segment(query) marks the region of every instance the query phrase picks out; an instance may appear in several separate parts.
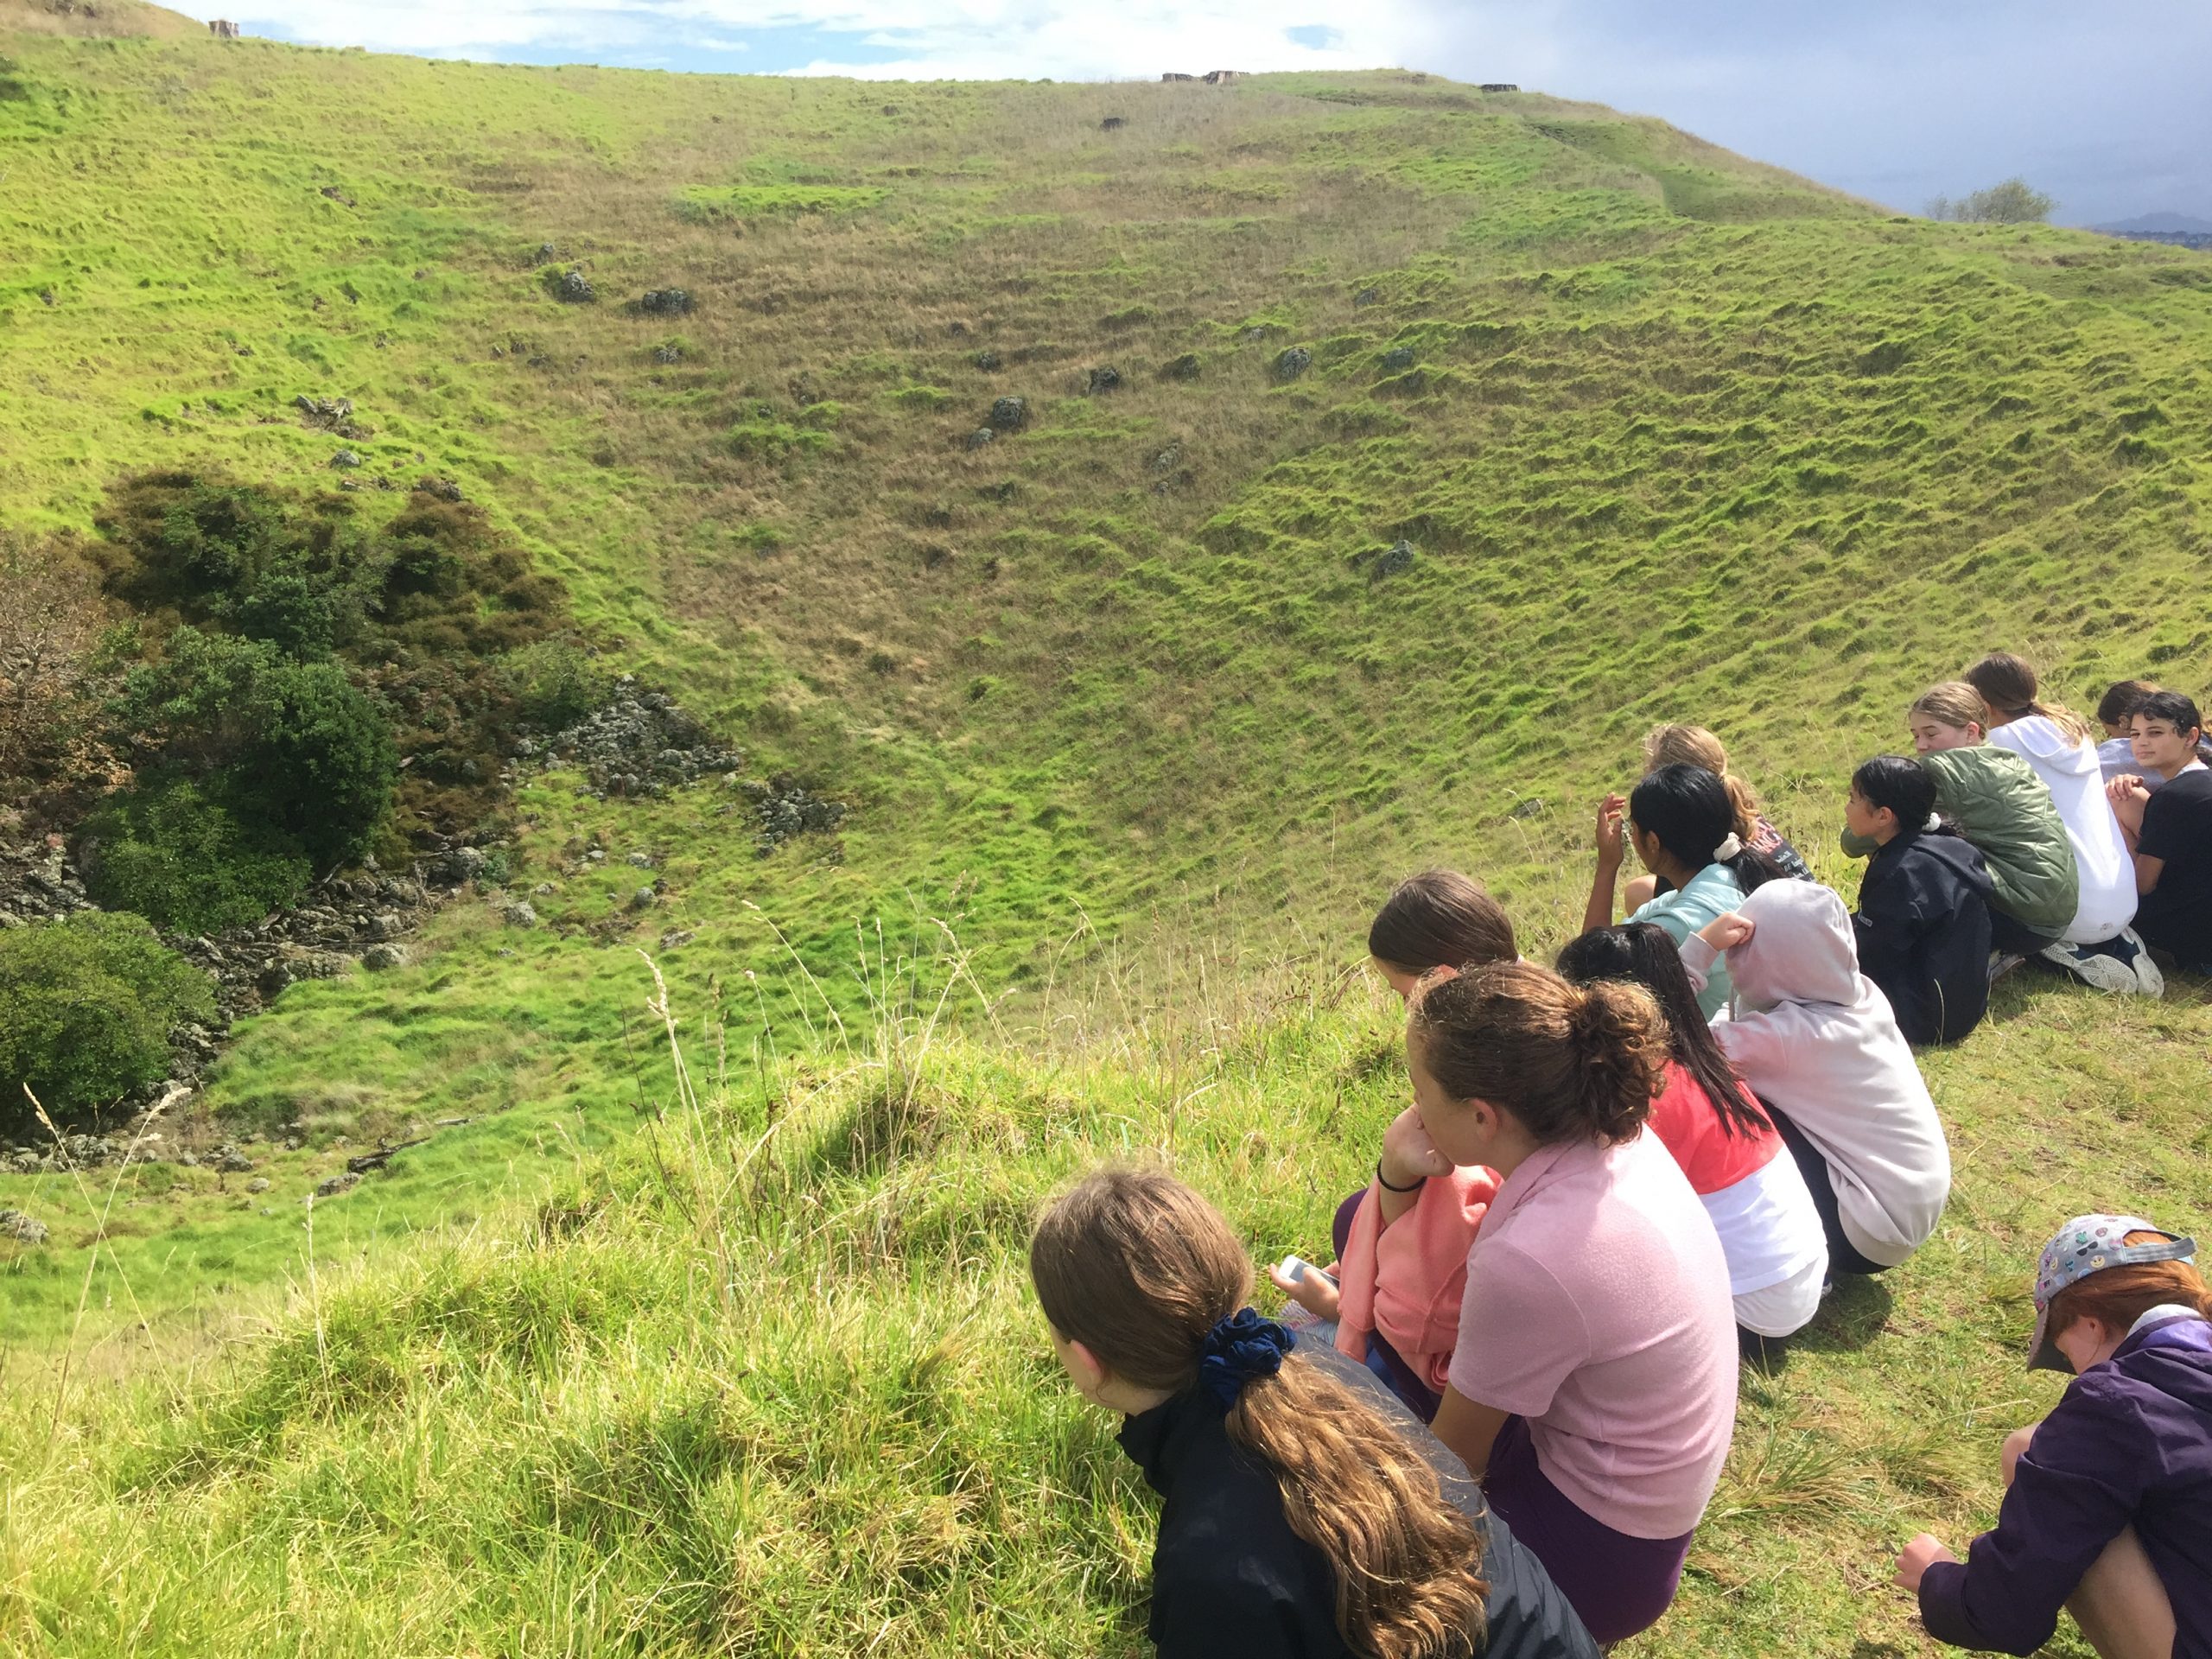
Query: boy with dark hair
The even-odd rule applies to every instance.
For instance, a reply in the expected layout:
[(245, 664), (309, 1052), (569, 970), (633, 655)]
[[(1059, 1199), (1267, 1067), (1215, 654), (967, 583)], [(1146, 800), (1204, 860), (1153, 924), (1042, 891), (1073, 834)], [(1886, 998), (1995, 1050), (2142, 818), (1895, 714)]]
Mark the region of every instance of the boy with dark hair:
[[(2164, 779), (2145, 770), (2134, 756), (2131, 741), (2134, 714), (2146, 699), (2162, 692), (2164, 688), (2145, 680), (2133, 679), (2117, 682), (2108, 688), (2096, 707), (2096, 717), (2107, 735), (2097, 749), (2101, 769), (2107, 783), (2121, 776), (2139, 776), (2146, 791), (2155, 793)], [(2196, 752), (2198, 759), (2212, 764), (2212, 745), (2200, 741)]]
[[(2107, 791), (2133, 861), (2140, 900), (2134, 925), (2147, 943), (2171, 953), (2183, 968), (2212, 973), (2212, 772), (2198, 756), (2203, 726), (2196, 704), (2183, 694), (2163, 690), (2144, 699), (2133, 715), (2132, 746), (2140, 775), (2113, 779)], [(2161, 781), (2154, 794), (2148, 786), (2153, 775)]]
[(1911, 757), (1879, 756), (1862, 765), (1853, 775), (1845, 809), (1847, 830), (1876, 844), (1861, 882), (1858, 912), (1853, 918), (1860, 970), (1884, 992), (1905, 1039), (1916, 1045), (1955, 1042), (1974, 1029), (1986, 1012), (1989, 979), (1991, 879), (1980, 851), (1962, 836), (1943, 830), (1933, 819), (1936, 780)]

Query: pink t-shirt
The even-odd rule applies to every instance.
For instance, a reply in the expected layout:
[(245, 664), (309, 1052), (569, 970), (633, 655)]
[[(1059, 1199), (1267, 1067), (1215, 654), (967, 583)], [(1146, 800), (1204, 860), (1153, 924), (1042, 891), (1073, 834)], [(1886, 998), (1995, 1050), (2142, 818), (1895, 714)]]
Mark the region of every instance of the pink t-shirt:
[(1712, 1221), (1668, 1151), (1648, 1132), (1622, 1147), (1580, 1142), (1542, 1148), (1516, 1168), (1499, 1188), (1470, 1252), (1458, 1344), (1449, 1370), (1450, 1384), (1469, 1400), (1526, 1418), (1540, 1469), (1567, 1497), (1599, 1522), (1636, 1538), (1675, 1539), (1694, 1529), (1714, 1489), (1731, 1440), (1737, 1394), (1737, 1349), (1728, 1269)]

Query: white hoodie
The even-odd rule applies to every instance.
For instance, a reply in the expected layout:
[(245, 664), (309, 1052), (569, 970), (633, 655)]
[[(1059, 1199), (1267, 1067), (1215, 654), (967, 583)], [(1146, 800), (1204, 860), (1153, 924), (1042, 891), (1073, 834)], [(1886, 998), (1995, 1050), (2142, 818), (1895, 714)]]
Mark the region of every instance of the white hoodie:
[[(1712, 1022), (1713, 1033), (1754, 1093), (1789, 1117), (1821, 1151), (1828, 1166), (1843, 1233), (1861, 1255), (1888, 1267), (1904, 1261), (1933, 1233), (1951, 1184), (1948, 1147), (1936, 1109), (1883, 992), (1859, 971), (1850, 913), (1836, 893), (1808, 880), (1770, 880), (1743, 901), (1738, 912), (1756, 925), (1752, 938), (1727, 953), (1734, 989), (1732, 1008)], [(1717, 953), (1694, 935), (1681, 950), (1692, 981), (1701, 983)]]
[(2096, 747), (2088, 739), (2071, 739), (2053, 719), (2030, 715), (1990, 729), (1986, 741), (2021, 754), (2050, 790), (2075, 856), (2079, 895), (2075, 918), (2060, 937), (2069, 944), (2096, 944), (2113, 938), (2133, 918), (2137, 903), (2134, 868), (2105, 791), (2105, 775)]

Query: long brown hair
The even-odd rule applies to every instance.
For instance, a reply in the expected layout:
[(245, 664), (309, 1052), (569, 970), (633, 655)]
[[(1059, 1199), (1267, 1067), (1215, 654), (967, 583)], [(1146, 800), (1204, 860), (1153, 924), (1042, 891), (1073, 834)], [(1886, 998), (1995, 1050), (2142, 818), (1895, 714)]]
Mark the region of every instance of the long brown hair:
[[(1274, 1376), (1249, 1380), (1224, 1420), (1230, 1439), (1276, 1478), (1288, 1525), (1329, 1560), (1336, 1586), (1336, 1626), (1349, 1648), (1372, 1659), (1471, 1659), (1481, 1648), (1487, 1586), (1481, 1575), (1481, 1538), (1468, 1518), (1444, 1497), (1434, 1470), (1394, 1425), (1344, 1385), (1292, 1352)], [(1196, 1384), (1203, 1342), (1214, 1325), (1243, 1306), (1254, 1282), (1250, 1258), (1224, 1218), (1197, 1192), (1164, 1173), (1110, 1167), (1089, 1176), (1047, 1207), (1030, 1245), (1030, 1272), (1042, 1310), (1059, 1337), (1084, 1344), (1120, 1379), (1141, 1388), (1180, 1393)]]
[(1744, 779), (1730, 771), (1726, 753), (1719, 737), (1707, 728), (1691, 724), (1669, 723), (1655, 727), (1643, 740), (1644, 770), (1648, 773), (1668, 765), (1691, 765), (1719, 776), (1728, 794), (1735, 815), (1734, 831), (1748, 846), (1758, 842), (1758, 823), (1764, 809), (1756, 791)]
[(1452, 1099), (1480, 1099), (1511, 1112), (1541, 1145), (1587, 1139), (1617, 1144), (1633, 1140), (1649, 1116), (1652, 1102), (1664, 1087), (1670, 1044), (1669, 1027), (1649, 993), (1639, 986), (1605, 978), (1579, 987), (1548, 968), (1525, 962), (1497, 964), (1425, 987), (1413, 1005), (1409, 1027), (1424, 1068)]
[(2013, 719), (2037, 715), (2052, 720), (2072, 742), (2080, 742), (2091, 735), (2088, 721), (2062, 705), (2043, 703), (2037, 700), (2038, 681), (2035, 670), (2023, 658), (2012, 653), (2000, 652), (1990, 653), (1963, 673), (1962, 681), (1973, 686), (1990, 709)]
[(1366, 942), (1370, 956), (1393, 970), (1416, 977), (1440, 966), (1460, 969), (1496, 961), (1511, 961), (1520, 955), (1512, 925), (1503, 907), (1469, 877), (1450, 870), (1431, 868), (1399, 882), (1374, 918)]
[[(2082, 1318), (2096, 1318), (2114, 1332), (2125, 1333), (2141, 1315), (2153, 1307), (2170, 1303), (2190, 1307), (2207, 1319), (2212, 1319), (2212, 1291), (2194, 1265), (2179, 1260), (2113, 1266), (2098, 1270), (2056, 1292), (2049, 1306), (2046, 1329), (2055, 1336)], [(2164, 1243), (2164, 1234), (2133, 1230), (2125, 1236), (2126, 1244)]]

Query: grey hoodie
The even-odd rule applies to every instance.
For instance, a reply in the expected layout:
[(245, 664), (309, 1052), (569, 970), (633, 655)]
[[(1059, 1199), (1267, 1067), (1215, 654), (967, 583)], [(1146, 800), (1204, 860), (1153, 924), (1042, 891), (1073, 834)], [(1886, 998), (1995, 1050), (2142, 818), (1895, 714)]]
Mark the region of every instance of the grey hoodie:
[[(1932, 1099), (1882, 991), (1859, 971), (1850, 913), (1835, 892), (1807, 880), (1767, 882), (1742, 903), (1738, 912), (1755, 924), (1752, 938), (1727, 953), (1735, 992), (1731, 1008), (1713, 1020), (1713, 1033), (1752, 1090), (1790, 1118), (1820, 1149), (1828, 1165), (1844, 1234), (1862, 1255), (1888, 1267), (1904, 1261), (1934, 1232), (1948, 1194), (1950, 1167), (1946, 1139)], [(1681, 950), (1693, 982), (1702, 984), (1718, 953), (1694, 935)]]

